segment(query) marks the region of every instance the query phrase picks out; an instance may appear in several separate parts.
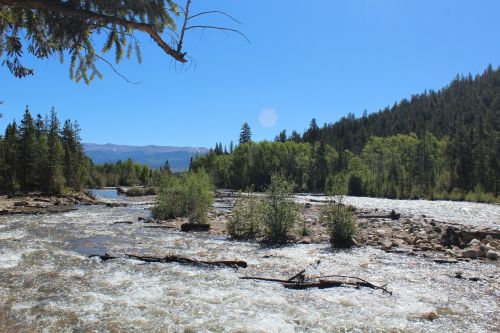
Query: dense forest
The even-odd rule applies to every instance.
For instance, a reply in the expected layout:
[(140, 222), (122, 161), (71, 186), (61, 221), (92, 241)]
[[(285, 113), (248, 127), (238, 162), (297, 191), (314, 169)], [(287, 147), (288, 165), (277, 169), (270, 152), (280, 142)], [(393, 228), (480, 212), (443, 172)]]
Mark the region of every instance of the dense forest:
[(129, 159), (125, 162), (119, 161), (114, 164), (95, 165), (85, 154), (80, 139), (80, 129), (77, 122), (72, 122), (68, 119), (62, 125), (53, 108), (48, 116), (44, 117), (39, 114), (34, 118), (27, 107), (19, 125), (15, 120), (7, 125), (4, 136), (0, 136), (0, 193), (9, 193), (39, 191), (46, 193), (60, 194), (70, 191), (80, 191), (89, 187), (118, 186), (149, 185), (157, 184), (163, 173), (171, 171), (167, 162), (163, 168), (154, 170), (145, 165), (135, 163)]
[(302, 135), (295, 131), (289, 136), (283, 131), (277, 135), (274, 142), (253, 143), (249, 138), (251, 132), (247, 124), (243, 125), (239, 145), (228, 152), (219, 143), (207, 156), (199, 156), (192, 162), (192, 169), (204, 168), (210, 172), (218, 185), (238, 189), (253, 187), (260, 190), (269, 182), (271, 171), (282, 170), (295, 182), (297, 191), (328, 191), (334, 184), (343, 183), (345, 193), (400, 198), (445, 198), (496, 201), (500, 193), (500, 71), (489, 66), (482, 75), (458, 77), (448, 86), (437, 92), (429, 91), (397, 103), (392, 107), (357, 119), (351, 114), (335, 123), (319, 127), (314, 119)]
[(25, 192), (37, 190), (44, 192), (61, 193), (68, 189), (78, 191), (82, 189), (89, 183), (88, 172), (91, 162), (84, 154), (79, 135), (80, 129), (77, 123), (72, 123), (69, 119), (65, 121), (62, 127), (53, 108), (49, 116), (44, 118), (39, 113), (34, 119), (27, 107), (23, 117), (18, 125), (15, 120), (7, 125), (4, 137), (0, 137), (0, 192)]

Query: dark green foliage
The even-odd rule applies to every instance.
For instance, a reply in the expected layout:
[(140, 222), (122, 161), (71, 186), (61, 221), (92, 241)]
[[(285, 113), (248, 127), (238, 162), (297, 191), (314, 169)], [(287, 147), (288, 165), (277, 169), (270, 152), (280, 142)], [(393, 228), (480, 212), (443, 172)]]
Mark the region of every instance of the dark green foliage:
[[(6, 0), (0, 2), (0, 62), (7, 67), (14, 76), (21, 78), (33, 74), (33, 70), (24, 66), (21, 61), (23, 56), (28, 53), (39, 59), (45, 59), (58, 55), (62, 61), (67, 52), (70, 57), (70, 77), (77, 81), (84, 80), (87, 84), (96, 77), (102, 76), (95, 64), (107, 53), (114, 50), (115, 63), (119, 63), (125, 54), (129, 59), (134, 51), (141, 62), (140, 48), (134, 33), (140, 31), (147, 34), (156, 41), (166, 54), (181, 62), (185, 62), (185, 55), (182, 51), (182, 42), (176, 40), (171, 44), (165, 42), (160, 35), (165, 32), (166, 36), (177, 31), (173, 18), (180, 14), (179, 7), (171, 0), (140, 1), (134, 0), (84, 0), (74, 1), (70, 0), (52, 1), (20, 0)], [(97, 35), (105, 35), (103, 46), (96, 45)]]
[[(339, 151), (350, 150), (359, 155), (372, 136), (383, 137), (415, 133), (418, 139), (424, 139), (427, 132), (440, 141), (448, 139), (445, 157), (445, 172), (449, 174), (449, 182), (444, 190), (450, 192), (454, 187), (466, 192), (474, 191), (478, 187), (496, 196), (500, 193), (500, 69), (493, 69), (491, 65), (482, 74), (475, 77), (471, 75), (464, 77), (457, 76), (450, 85), (439, 91), (427, 91), (422, 94), (412, 96), (410, 100), (404, 99), (390, 108), (388, 107), (379, 112), (364, 116), (357, 119), (351, 114), (335, 123), (326, 125), (319, 130), (319, 140), (332, 145)], [(428, 167), (430, 162), (426, 155), (431, 152), (427, 143), (419, 148), (419, 158), (420, 168)], [(422, 175), (429, 178), (418, 180), (424, 183), (419, 192), (428, 192), (434, 181), (431, 174)], [(302, 140), (306, 142), (313, 142), (310, 129), (304, 133)]]
[(348, 195), (355, 196), (361, 196), (365, 195), (365, 192), (363, 186), (363, 181), (362, 177), (359, 176), (354, 174), (351, 174), (349, 178), (348, 185)]
[(70, 121), (66, 121), (64, 130), (60, 132), (59, 121), (54, 110), (52, 109), (50, 118), (44, 121), (40, 114), (34, 120), (27, 107), (18, 129), (15, 121), (7, 125), (4, 139), (0, 141), (0, 191), (10, 193), (20, 191), (26, 192), (31, 191), (39, 191), (60, 194), (67, 188), (77, 191), (81, 190), (88, 182), (88, 168), (89, 162), (83, 152), (78, 134), (79, 130), (77, 125), (73, 125)]
[(91, 186), (99, 188), (100, 187), (136, 186), (143, 186), (150, 188), (158, 186), (163, 175), (167, 174), (171, 174), (169, 165), (167, 160), (164, 166), (159, 169), (152, 169), (147, 165), (143, 165), (135, 163), (130, 159), (124, 162), (118, 161), (115, 163), (107, 163), (99, 165), (94, 165), (90, 168), (91, 180)]
[(275, 244), (282, 244), (287, 242), (290, 231), (297, 224), (299, 217), (299, 206), (294, 201), (292, 194), (293, 186), (282, 173), (272, 173), (270, 183), (266, 190), (261, 206), (263, 230), (268, 242)]
[(500, 189), (500, 69), (494, 71), (490, 66), (483, 74), (476, 77), (457, 78), (449, 86), (438, 92), (430, 92), (412, 97), (411, 101), (404, 100), (391, 108), (357, 119), (351, 114), (335, 123), (319, 128), (314, 118), (302, 138), (295, 130), (286, 141), (284, 132), (277, 136), (275, 142), (249, 142), (239, 145), (230, 155), (218, 156), (213, 153), (197, 157), (192, 164), (192, 169), (205, 168), (215, 180), (216, 186), (243, 189), (253, 186), (258, 190), (263, 190), (270, 181), (270, 175), (276, 171), (283, 171), (295, 184), (295, 190), (316, 192), (327, 191), (336, 178), (342, 176), (348, 180), (341, 193), (399, 198), (473, 199), (499, 201)]
[(213, 184), (211, 179), (203, 170), (196, 172), (183, 173), (179, 176), (167, 175), (164, 176), (158, 189), (158, 194), (155, 205), (153, 208), (153, 214), (155, 218), (162, 219), (169, 219), (179, 217), (189, 217), (191, 222), (201, 223), (205, 223), (207, 219), (207, 214), (210, 209), (213, 202)]
[(245, 122), (242, 127), (240, 135), (239, 142), (240, 145), (245, 144), (251, 142), (251, 130), (249, 125)]

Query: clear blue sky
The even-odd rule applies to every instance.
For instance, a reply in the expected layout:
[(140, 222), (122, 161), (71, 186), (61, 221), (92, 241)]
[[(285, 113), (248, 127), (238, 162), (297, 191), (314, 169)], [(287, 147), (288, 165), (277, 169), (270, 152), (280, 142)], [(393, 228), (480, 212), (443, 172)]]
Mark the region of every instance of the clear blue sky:
[[(193, 11), (212, 9), (224, 10), (244, 23), (239, 27), (251, 40), (251, 44), (236, 36), (213, 31), (195, 32), (189, 35), (185, 47), (194, 60), (190, 68), (176, 69), (171, 60), (147, 38), (143, 38), (143, 64), (139, 65), (135, 60), (126, 61), (117, 68), (130, 79), (143, 82), (137, 86), (126, 83), (103, 64), (99, 65), (106, 77), (87, 86), (83, 83), (76, 84), (69, 80), (68, 64), (60, 65), (57, 59), (42, 62), (26, 60), (36, 68), (36, 76), (21, 80), (11, 77), (4, 67), (0, 67), (0, 100), (6, 102), (0, 108), (5, 117), (0, 122), (0, 131), (13, 118), (20, 119), (25, 106), (29, 105), (32, 113), (47, 113), (53, 105), (61, 117), (80, 121), (83, 142), (143, 145), (210, 146), (219, 141), (226, 143), (237, 140), (242, 123), (248, 121), (254, 134), (254, 140), (271, 139), (282, 129), (303, 131), (314, 116), (320, 124), (333, 122), (350, 112), (360, 116), (363, 111), (374, 112), (401, 99), (428, 89), (438, 89), (449, 83), (457, 73), (481, 73), (490, 62), (495, 67), (500, 66), (500, 0), (344, 0), (296, 1), (274, 0), (220, 0), (216, 1), (194, 0)], [(265, 109), (275, 110), (278, 119), (273, 127), (263, 127), (258, 115)], [(215, 16), (199, 22), (236, 27), (229, 20)], [(266, 125), (273, 124), (271, 116)]]

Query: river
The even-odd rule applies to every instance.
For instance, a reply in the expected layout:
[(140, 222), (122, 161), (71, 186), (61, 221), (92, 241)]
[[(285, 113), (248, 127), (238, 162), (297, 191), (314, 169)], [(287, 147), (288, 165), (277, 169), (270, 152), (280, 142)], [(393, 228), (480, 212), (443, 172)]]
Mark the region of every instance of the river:
[[(440, 265), (424, 259), (364, 247), (352, 250), (333, 251), (326, 245), (297, 245), (280, 248), (266, 248), (254, 243), (233, 242), (226, 239), (166, 230), (147, 229), (136, 219), (149, 216), (148, 205), (137, 202), (129, 207), (82, 206), (78, 211), (54, 215), (24, 216), (0, 216), (0, 331), (49, 332), (119, 332), (123, 331), (146, 332), (489, 332), (500, 331), (498, 316), (500, 312), (500, 268), (492, 262), (471, 261), (450, 265)], [(369, 289), (342, 288), (298, 291), (284, 289), (281, 285), (264, 282), (239, 280), (242, 275), (259, 275), (283, 278), (291, 276), (307, 266), (307, 274), (321, 275), (341, 274), (358, 276), (377, 284), (386, 284), (393, 296)], [(96, 258), (88, 258), (88, 254), (103, 254), (107, 252), (118, 255), (128, 253), (157, 254), (175, 254), (202, 259), (236, 259), (248, 261), (249, 267), (241, 270), (192, 267), (178, 264), (148, 264), (128, 259), (121, 259), (102, 262)], [(488, 222), (496, 216), (498, 206), (487, 205)], [(459, 270), (465, 276), (481, 277), (478, 282), (454, 278)], [(435, 311), (439, 316), (433, 321), (422, 319), (422, 314)], [(118, 221), (135, 221), (130, 225), (124, 224), (112, 225)], [(476, 205), (463, 203), (464, 207)]]

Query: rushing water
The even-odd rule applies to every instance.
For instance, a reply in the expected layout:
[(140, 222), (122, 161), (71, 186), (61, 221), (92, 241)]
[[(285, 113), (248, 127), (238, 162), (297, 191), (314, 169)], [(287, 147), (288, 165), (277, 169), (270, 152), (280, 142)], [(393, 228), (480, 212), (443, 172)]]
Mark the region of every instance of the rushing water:
[[(462, 224), (500, 229), (500, 205), (479, 203), (448, 201), (408, 200), (396, 200), (379, 198), (355, 197), (347, 196), (342, 200), (346, 203), (359, 208), (371, 210), (375, 209), (379, 209), (383, 211), (389, 211), (394, 210), (408, 216), (427, 216), (445, 222), (452, 222)], [(328, 197), (311, 195), (297, 195), (298, 200), (305, 202), (311, 200), (320, 202), (333, 199)]]
[[(490, 332), (499, 330), (498, 321), (500, 294), (499, 269), (497, 265), (477, 261), (452, 265), (439, 265), (421, 258), (386, 253), (372, 248), (333, 252), (325, 245), (300, 245), (281, 248), (265, 248), (253, 243), (231, 242), (224, 239), (164, 230), (146, 229), (142, 223), (112, 225), (117, 221), (136, 221), (139, 216), (147, 216), (149, 212), (143, 205), (109, 208), (102, 206), (82, 207), (77, 211), (62, 214), (41, 216), (0, 216), (0, 331), (40, 331), (53, 332), (76, 331), (114, 332), (118, 331), (157, 332), (383, 332), (387, 331), (420, 332)], [(379, 284), (388, 284), (388, 289), (394, 292), (392, 296), (369, 289), (342, 288), (298, 291), (288, 290), (277, 284), (239, 279), (242, 275), (259, 275), (275, 277), (288, 277), (308, 266), (308, 274), (342, 274), (358, 276)], [(247, 261), (250, 267), (240, 270), (199, 268), (175, 264), (149, 264), (127, 259), (102, 262), (86, 255), (106, 253), (120, 255), (127, 253), (164, 254), (169, 253), (209, 260), (218, 259), (238, 259)], [(479, 283), (453, 278), (458, 270), (465, 276), (482, 277)], [(419, 317), (430, 310), (439, 314), (435, 321), (424, 320)]]

